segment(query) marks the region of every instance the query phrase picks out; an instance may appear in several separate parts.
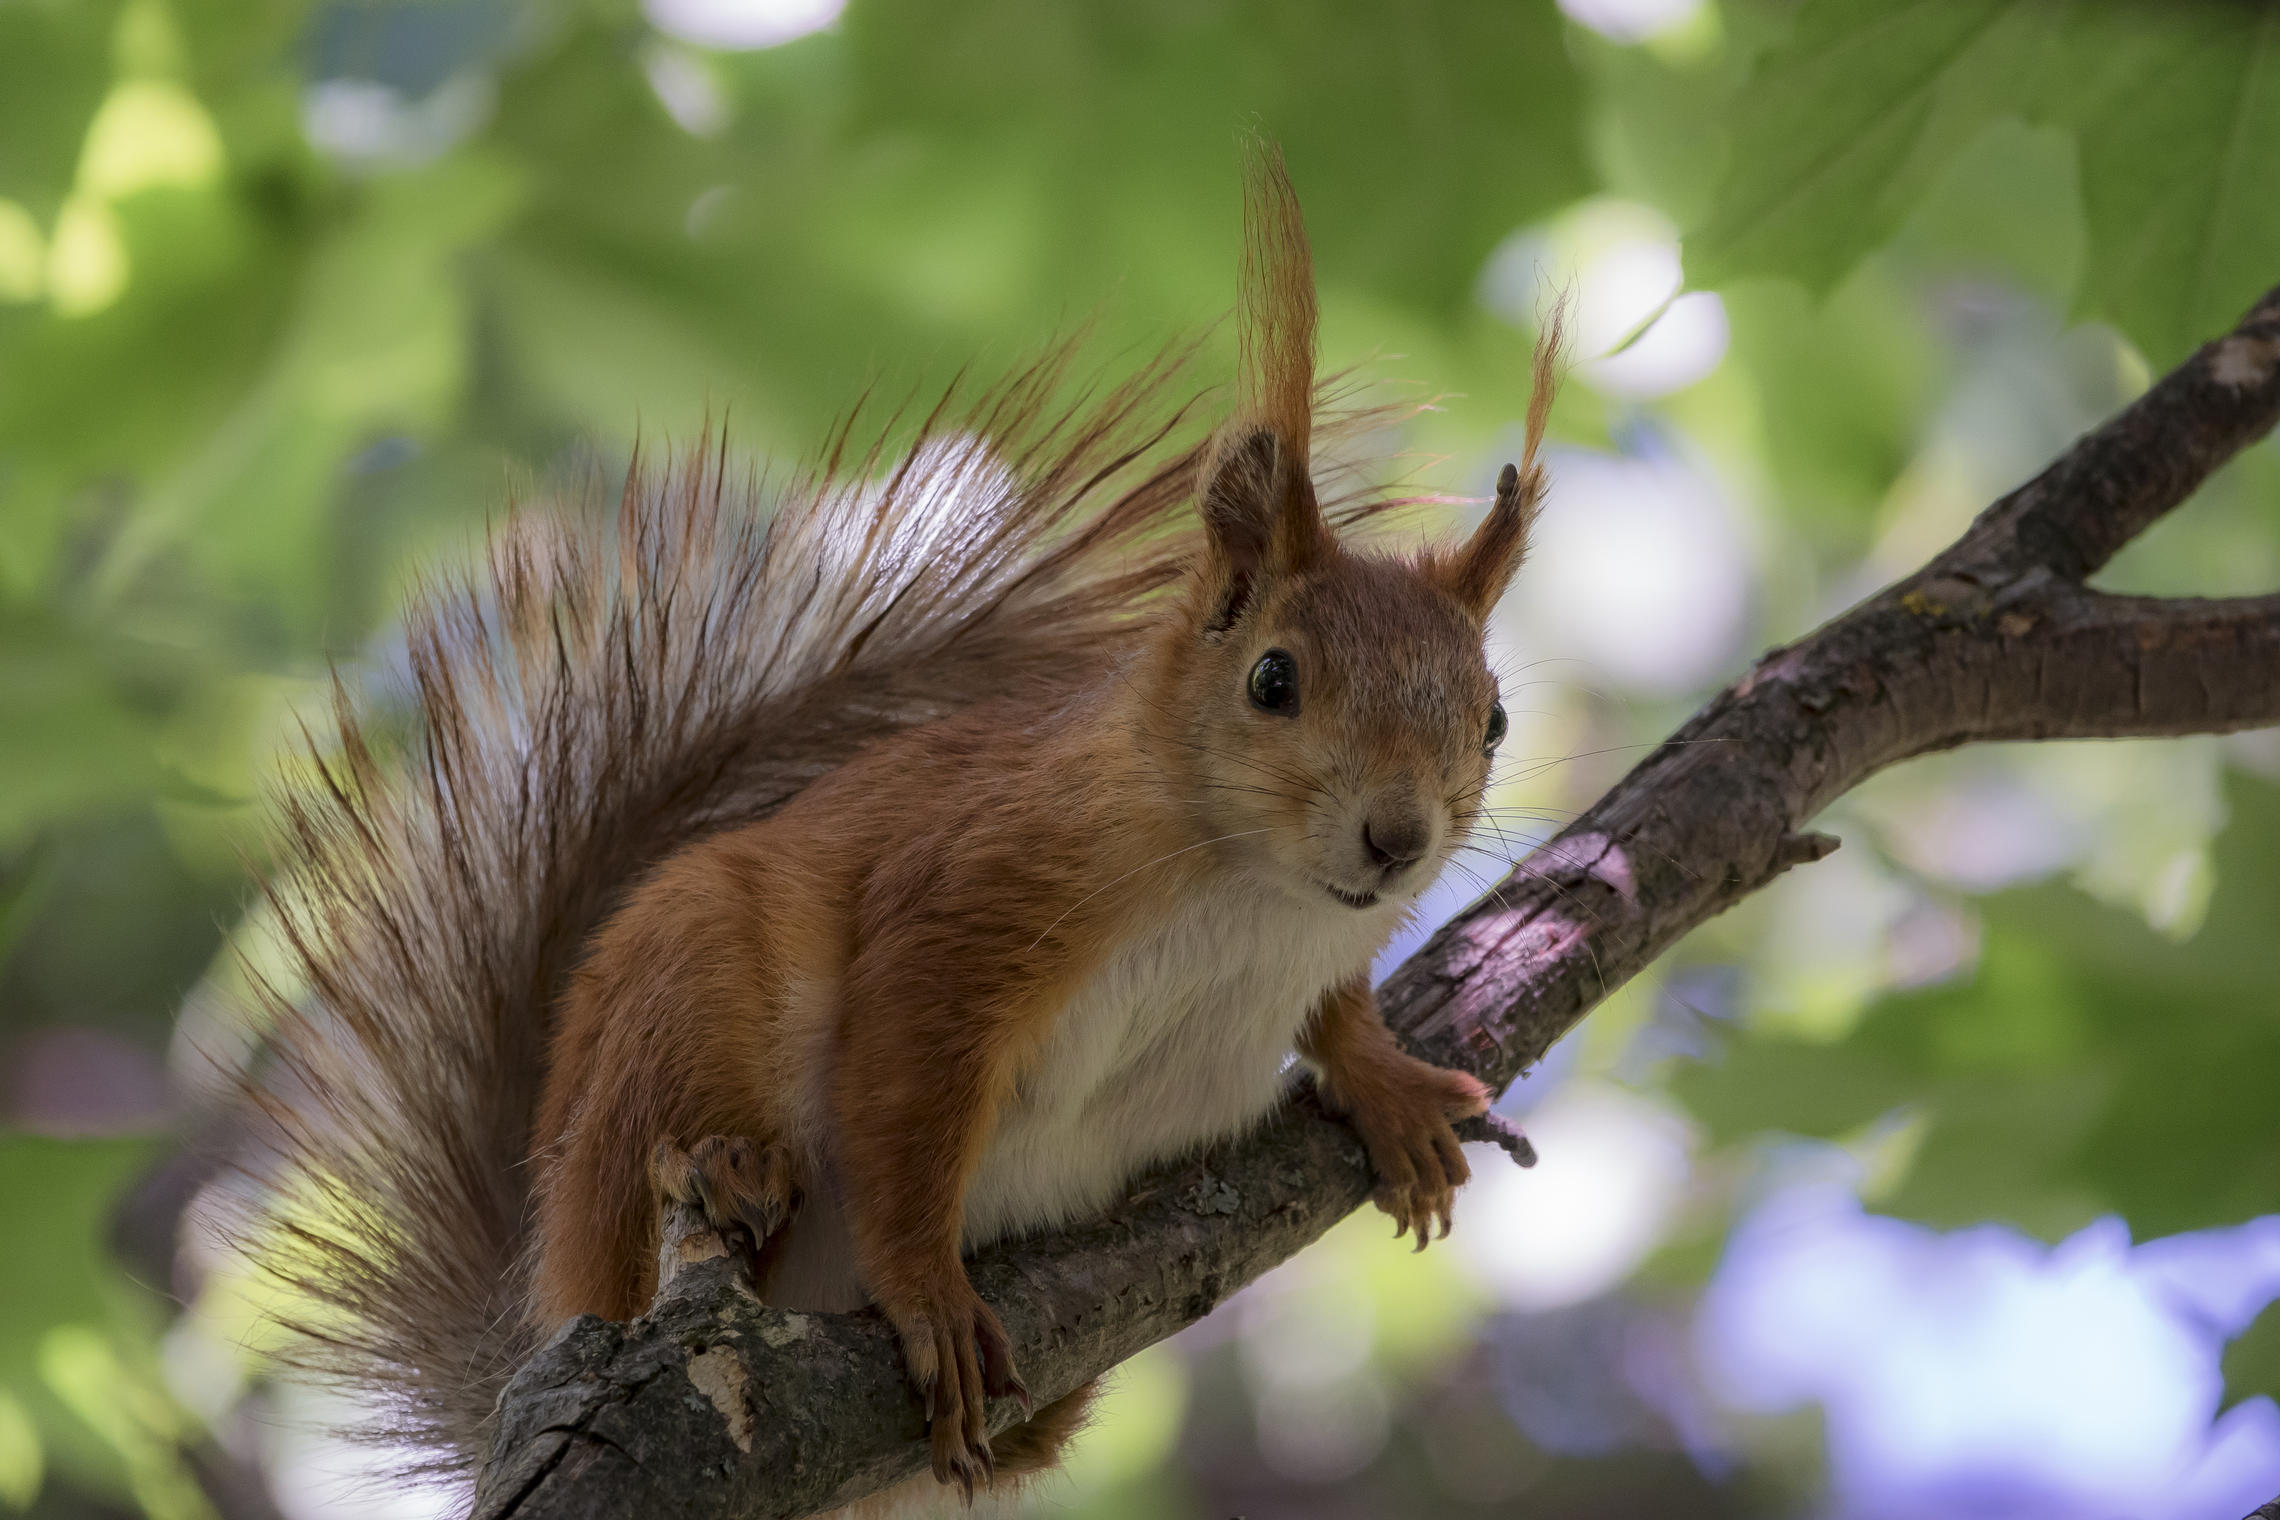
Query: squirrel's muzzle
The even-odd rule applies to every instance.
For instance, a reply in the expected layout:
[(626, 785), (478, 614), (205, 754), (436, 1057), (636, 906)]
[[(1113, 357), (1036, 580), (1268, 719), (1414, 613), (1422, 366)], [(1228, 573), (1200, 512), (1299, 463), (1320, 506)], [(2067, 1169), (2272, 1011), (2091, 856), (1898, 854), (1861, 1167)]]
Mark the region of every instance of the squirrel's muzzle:
[(1362, 826), (1363, 854), (1371, 864), (1390, 876), (1408, 868), (1427, 854), (1431, 841), (1431, 828), (1425, 819), (1413, 813), (1388, 815), (1380, 813), (1366, 818)]

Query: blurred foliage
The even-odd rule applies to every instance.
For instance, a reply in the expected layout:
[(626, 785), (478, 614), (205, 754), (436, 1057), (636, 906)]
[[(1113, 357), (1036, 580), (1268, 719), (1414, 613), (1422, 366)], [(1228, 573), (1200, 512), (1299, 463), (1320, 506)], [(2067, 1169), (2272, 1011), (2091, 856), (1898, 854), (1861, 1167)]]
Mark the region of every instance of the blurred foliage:
[(1898, 1186), (1877, 1200), (1882, 1210), (1943, 1227), (2006, 1219), (2056, 1240), (2102, 1214), (2118, 1213), (2149, 1236), (2231, 1224), (2269, 1210), (2280, 1193), (2280, 1139), (2258, 1095), (2280, 1066), (2280, 1020), (2270, 928), (2280, 917), (2280, 788), (2241, 777), (2229, 790), (2230, 825), (2218, 839), (2213, 868), (2222, 885), (2197, 933), (2181, 944), (2064, 884), (2000, 892), (1980, 903), (1983, 943), (1971, 974), (1940, 986), (1891, 993), (1873, 1002), (1843, 1039), (1812, 1041), (1768, 1033), (1735, 1040), (1718, 1063), (1680, 1071), (1671, 1087), (1719, 1142), (1773, 1128), (1834, 1141), (1901, 1110), (1919, 1109), (1913, 1155)]
[[(713, 51), (662, 33), (626, 0), (0, 0), (0, 1050), (28, 1072), (59, 1029), (103, 1036), (82, 1079), (115, 1094), (167, 1068), (194, 1093), (214, 1031), (188, 991), (227, 966), (265, 774), (333, 661), (355, 681), (390, 667), (389, 618), (418, 565), (459, 560), (501, 504), (578, 459), (728, 417), (743, 448), (797, 454), (871, 387), (891, 402), (1085, 324), (1111, 369), (1214, 321), (1232, 296), (1237, 135), (1254, 127), (1283, 142), (1316, 238), (1328, 359), (1456, 394), (1405, 442), (1460, 462), (1428, 482), (1478, 490), (1522, 405), (1532, 284), (1496, 288), (1496, 271), (1643, 220), (1681, 230), (1690, 279), (1720, 292), (1731, 347), (1705, 379), (1645, 400), (1582, 377), (1554, 421), (1568, 443), (1630, 458), (1682, 456), (1719, 481), (1749, 548), (1750, 620), (1725, 669), (1903, 569), (2280, 276), (2280, 21), (2268, 7), (2000, 0), (1726, 0), (1637, 45), (1579, 27), (1547, 2), (856, 0), (833, 29), (759, 51)], [(2273, 1207), (2280, 1166), (2258, 1092), (2280, 1065), (2269, 928), (2280, 909), (2280, 798), (2208, 745), (2166, 745), (2105, 769), (2010, 753), (1980, 771), (1911, 767), (1838, 810), (1848, 849), (1712, 927), (1587, 1027), (1579, 1070), (1675, 1094), (1702, 1124), (1707, 1182), (1634, 1291), (1666, 1316), (1714, 1265), (1750, 1150), (1768, 1130), (1832, 1138), (1881, 1156), (1879, 1206), (1942, 1224), (2001, 1218), (2050, 1235), (2111, 1209), (2144, 1234), (2240, 1220)], [(0, 1366), (0, 1506), (175, 1516), (219, 1505), (206, 1434), (229, 1435), (251, 1289), (212, 1286), (168, 1329), (162, 1281), (133, 1286), (108, 1247), (107, 1213), (159, 1145), (150, 1116), (72, 1127), (17, 1084), (1, 1149)], [(1351, 1491), (1376, 1514), (1488, 1512), (1525, 1490), (1536, 1513), (1700, 1511), (1705, 1484), (1668, 1437), (1651, 1461), (1569, 1452), (1505, 1419), (1544, 1348), (1464, 1288), (1342, 1234), (1326, 1246), (1300, 1325), (1365, 1305), (1367, 1366), (1338, 1386), (1395, 1402), (1385, 1466)], [(1161, 1462), (1177, 1428), (1214, 1428), (1247, 1377), (1220, 1353), (1138, 1364), (1080, 1488), (1101, 1514), (1168, 1514), (1200, 1495), (1274, 1509), (1215, 1445), (1180, 1479)], [(2280, 456), (2261, 448), (2122, 558), (2109, 578), (2153, 591), (2250, 591), (2280, 578)], [(2075, 843), (2033, 882), (1980, 898), (1910, 841), (1910, 823), (1990, 775), (2063, 812)], [(1585, 758), (1515, 784), (1530, 819), (1579, 805), (1694, 697), (1598, 691), (1582, 681), (1541, 701), (1540, 747)], [(1812, 1474), (1803, 1428), (1772, 1428), (1723, 1503), (1769, 1513)], [(1890, 966), (1903, 927), (1935, 909), (1977, 948), (1908, 978)], [(2269, 1314), (2236, 1351), (2236, 1388), (2275, 1391)], [(119, 1227), (172, 1229), (182, 1201), (144, 1187)], [(1606, 1326), (1584, 1314), (1558, 1345), (1588, 1361)], [(1229, 370), (1225, 331), (1211, 332), (1198, 382)]]
[(2228, 1345), (2222, 1365), (2228, 1404), (2256, 1396), (2280, 1398), (2280, 1304), (2268, 1306), (2248, 1328)]
[(43, 1468), (57, 1468), (98, 1494), (134, 1499), (153, 1517), (196, 1517), (209, 1512), (176, 1455), (184, 1421), (156, 1372), (151, 1339), (161, 1320), (159, 1306), (128, 1284), (111, 1258), (107, 1218), (132, 1176), (152, 1159), (153, 1145), (139, 1140), (65, 1141), (17, 1135), (0, 1138), (0, 1191), (15, 1244), (0, 1261), (0, 1393), (0, 1501), (26, 1507), (42, 1487)]

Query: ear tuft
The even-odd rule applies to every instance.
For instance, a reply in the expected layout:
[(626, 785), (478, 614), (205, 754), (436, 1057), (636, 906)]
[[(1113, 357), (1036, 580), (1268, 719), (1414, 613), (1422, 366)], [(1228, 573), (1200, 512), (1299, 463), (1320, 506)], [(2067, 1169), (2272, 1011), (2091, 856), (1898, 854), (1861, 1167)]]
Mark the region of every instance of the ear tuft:
[(1563, 359), (1567, 300), (1564, 294), (1552, 306), (1542, 324), (1533, 356), (1531, 397), (1527, 414), (1523, 456), (1519, 464), (1506, 463), (1499, 472), (1493, 507), (1463, 548), (1437, 566), (1449, 591), (1482, 622), (1504, 592), (1525, 557), (1533, 524), (1547, 486), (1546, 471), (1539, 455)]
[(1238, 310), (1241, 351), (1240, 385), (1244, 418), (1270, 427), (1303, 467), (1309, 459), (1316, 351), (1317, 307), (1309, 244), (1300, 207), (1278, 146), (1254, 136), (1246, 146), (1245, 237)]
[(1261, 576), (1303, 569), (1334, 550), (1333, 536), (1322, 518), (1311, 480), (1310, 451), (1317, 314), (1310, 256), (1301, 212), (1278, 148), (1255, 138), (1247, 147), (1244, 245), (1238, 313), (1241, 350), (1238, 409), (1204, 460), (1199, 485), (1200, 509), (1212, 544), (1216, 602), (1207, 629), (1222, 632), (1243, 614)]

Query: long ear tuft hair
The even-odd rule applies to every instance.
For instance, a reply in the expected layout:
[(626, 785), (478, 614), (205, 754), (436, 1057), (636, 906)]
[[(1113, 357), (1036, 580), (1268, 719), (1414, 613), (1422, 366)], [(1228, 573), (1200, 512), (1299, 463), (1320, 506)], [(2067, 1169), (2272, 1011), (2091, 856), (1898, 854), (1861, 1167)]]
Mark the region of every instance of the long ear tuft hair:
[(1253, 138), (1246, 150), (1245, 236), (1237, 314), (1240, 346), (1239, 399), (1236, 414), (1221, 431), (1205, 459), (1197, 494), (1215, 552), (1241, 600), (1252, 577), (1263, 570), (1300, 568), (1323, 555), (1334, 542), (1312, 486), (1311, 453), (1317, 313), (1310, 252), (1300, 207), (1276, 145)]
[(1309, 458), (1316, 350), (1317, 305), (1309, 244), (1300, 207), (1278, 146), (1255, 138), (1246, 151), (1245, 239), (1238, 310), (1241, 339), (1240, 380), (1244, 420), (1269, 427), (1289, 454), (1303, 463)]
[(1463, 547), (1434, 566), (1456, 598), (1484, 622), (1526, 556), (1531, 531), (1546, 488), (1546, 471), (1539, 454), (1564, 359), (1567, 295), (1563, 292), (1552, 304), (1543, 320), (1533, 355), (1531, 396), (1526, 418), (1523, 457), (1517, 466), (1508, 462), (1499, 473), (1495, 499), (1490, 512)]

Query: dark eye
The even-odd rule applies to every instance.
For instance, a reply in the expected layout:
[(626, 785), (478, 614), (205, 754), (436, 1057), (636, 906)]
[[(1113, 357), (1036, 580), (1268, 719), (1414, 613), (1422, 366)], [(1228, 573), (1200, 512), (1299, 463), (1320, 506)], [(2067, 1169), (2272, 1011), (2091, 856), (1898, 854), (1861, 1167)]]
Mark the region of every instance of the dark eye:
[(1284, 715), (1294, 715), (1298, 709), (1297, 673), (1294, 657), (1285, 650), (1273, 649), (1266, 652), (1253, 667), (1248, 680), (1248, 692), (1251, 702), (1260, 709)]
[(1484, 744), (1484, 752), (1493, 753), (1505, 737), (1508, 729), (1508, 718), (1499, 700), (1493, 703), (1489, 717)]

